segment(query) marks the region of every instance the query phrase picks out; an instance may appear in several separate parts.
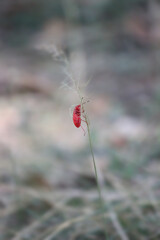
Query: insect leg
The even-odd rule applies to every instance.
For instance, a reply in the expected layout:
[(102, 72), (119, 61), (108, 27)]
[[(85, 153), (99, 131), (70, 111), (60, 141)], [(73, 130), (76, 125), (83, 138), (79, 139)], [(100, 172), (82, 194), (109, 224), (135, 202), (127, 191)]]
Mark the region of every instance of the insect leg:
[(81, 127), (84, 133), (84, 137), (86, 133), (83, 127), (82, 128), (82, 124)]
[(80, 120), (84, 122), (87, 124), (87, 121), (86, 121), (82, 119)]

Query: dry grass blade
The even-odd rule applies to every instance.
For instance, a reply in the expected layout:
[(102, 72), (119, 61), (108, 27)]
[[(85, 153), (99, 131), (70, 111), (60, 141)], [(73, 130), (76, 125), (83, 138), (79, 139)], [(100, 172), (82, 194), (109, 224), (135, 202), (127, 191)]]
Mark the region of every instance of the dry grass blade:
[(124, 230), (121, 225), (117, 217), (116, 213), (112, 211), (109, 215), (114, 227), (115, 227), (115, 229), (120, 237), (121, 239), (122, 240), (129, 240), (129, 238)]
[(143, 219), (143, 215), (139, 207), (136, 203), (137, 202), (133, 201), (130, 195), (130, 194), (129, 190), (124, 187), (120, 180), (121, 179), (118, 179), (114, 176), (109, 173), (107, 173), (107, 177), (114, 187), (115, 187), (116, 191), (120, 193), (121, 194), (123, 193), (125, 196), (125, 201), (128, 202), (128, 203), (131, 207), (132, 208), (134, 213), (136, 213), (137, 217), (140, 217), (138, 218)]
[(103, 216), (99, 215), (98, 217), (95, 213), (93, 214), (87, 215), (83, 215), (72, 219), (64, 222), (65, 223), (63, 223), (59, 225), (45, 238), (42, 240), (50, 240), (56, 236), (61, 232), (74, 224), (78, 223), (91, 218), (100, 218)]
[(51, 210), (50, 210), (38, 220), (34, 222), (30, 225), (21, 231), (17, 233), (17, 235), (11, 240), (20, 240), (32, 231), (42, 223), (53, 215), (55, 211), (55, 209)]

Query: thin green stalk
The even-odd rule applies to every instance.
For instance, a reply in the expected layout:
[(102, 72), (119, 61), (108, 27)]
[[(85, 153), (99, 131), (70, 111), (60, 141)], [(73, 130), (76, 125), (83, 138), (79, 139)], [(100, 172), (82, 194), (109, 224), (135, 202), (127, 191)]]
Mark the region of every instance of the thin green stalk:
[(83, 97), (81, 97), (80, 92), (79, 90), (78, 93), (80, 97), (81, 101), (82, 111), (84, 114), (84, 116), (87, 127), (89, 142), (90, 149), (92, 157), (93, 163), (95, 174), (97, 186), (99, 197), (99, 198), (101, 205), (102, 209), (104, 206), (104, 204), (102, 196), (100, 184), (99, 182), (97, 170), (96, 163), (94, 156), (92, 142), (90, 131), (89, 122), (88, 118), (83, 106)]
[[(102, 195), (100, 184), (99, 182), (97, 170), (96, 163), (93, 151), (92, 141), (91, 137), (89, 124), (87, 120), (87, 117), (85, 116), (87, 127), (89, 142), (90, 149), (92, 157), (93, 163), (95, 174), (97, 186), (99, 197), (101, 208), (103, 209), (105, 206)], [(107, 240), (107, 237), (106, 226), (104, 226), (105, 239)], [(104, 215), (102, 215), (103, 217), (104, 222), (105, 224), (105, 219)]]
[(103, 208), (104, 204), (101, 191), (100, 183), (99, 183), (97, 170), (96, 163), (93, 151), (92, 142), (91, 137), (89, 124), (87, 122), (87, 128), (89, 141), (90, 149), (92, 157), (94, 168), (96, 179), (97, 187), (99, 195), (99, 199)]

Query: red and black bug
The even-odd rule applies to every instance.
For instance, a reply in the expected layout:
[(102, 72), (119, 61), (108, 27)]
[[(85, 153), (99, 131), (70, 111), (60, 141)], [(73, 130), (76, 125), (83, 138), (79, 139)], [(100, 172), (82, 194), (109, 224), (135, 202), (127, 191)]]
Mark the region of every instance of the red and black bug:
[[(85, 131), (82, 126), (81, 123), (82, 121), (86, 123), (87, 125), (88, 123), (86, 119), (86, 115), (83, 113), (85, 113), (83, 108), (83, 104), (84, 104), (87, 102), (84, 102), (84, 103), (83, 102), (81, 106), (80, 104), (75, 106), (73, 112), (73, 121), (74, 125), (78, 128), (81, 127), (83, 129), (84, 133), (85, 136)], [(83, 121), (82, 116), (84, 114), (84, 119)]]
[(81, 105), (77, 105), (77, 107), (76, 105), (73, 111), (73, 122), (74, 124), (78, 129), (81, 125)]

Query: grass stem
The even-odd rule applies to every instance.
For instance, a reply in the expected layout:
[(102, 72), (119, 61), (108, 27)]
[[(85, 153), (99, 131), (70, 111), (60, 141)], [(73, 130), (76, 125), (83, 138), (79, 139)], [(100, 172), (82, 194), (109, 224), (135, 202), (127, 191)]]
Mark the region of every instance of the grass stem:
[(96, 180), (97, 186), (99, 197), (100, 203), (101, 201), (101, 206), (104, 207), (104, 203), (103, 201), (101, 189), (98, 177), (97, 168), (95, 158), (94, 156), (92, 142), (91, 137), (89, 124), (87, 122), (87, 128), (88, 134), (89, 144), (92, 157), (93, 164), (95, 173)]
[[(101, 188), (98, 177), (97, 168), (95, 159), (93, 150), (92, 141), (90, 130), (90, 128), (89, 124), (87, 120), (87, 116), (85, 116), (87, 127), (88, 134), (89, 144), (90, 149), (93, 163), (95, 175), (96, 178), (97, 188), (99, 196), (100, 205), (102, 210), (105, 209), (105, 206), (102, 195)], [(107, 234), (105, 226), (104, 227), (105, 239), (107, 240)], [(103, 217), (103, 218), (105, 224), (105, 219), (104, 215), (102, 215)]]

